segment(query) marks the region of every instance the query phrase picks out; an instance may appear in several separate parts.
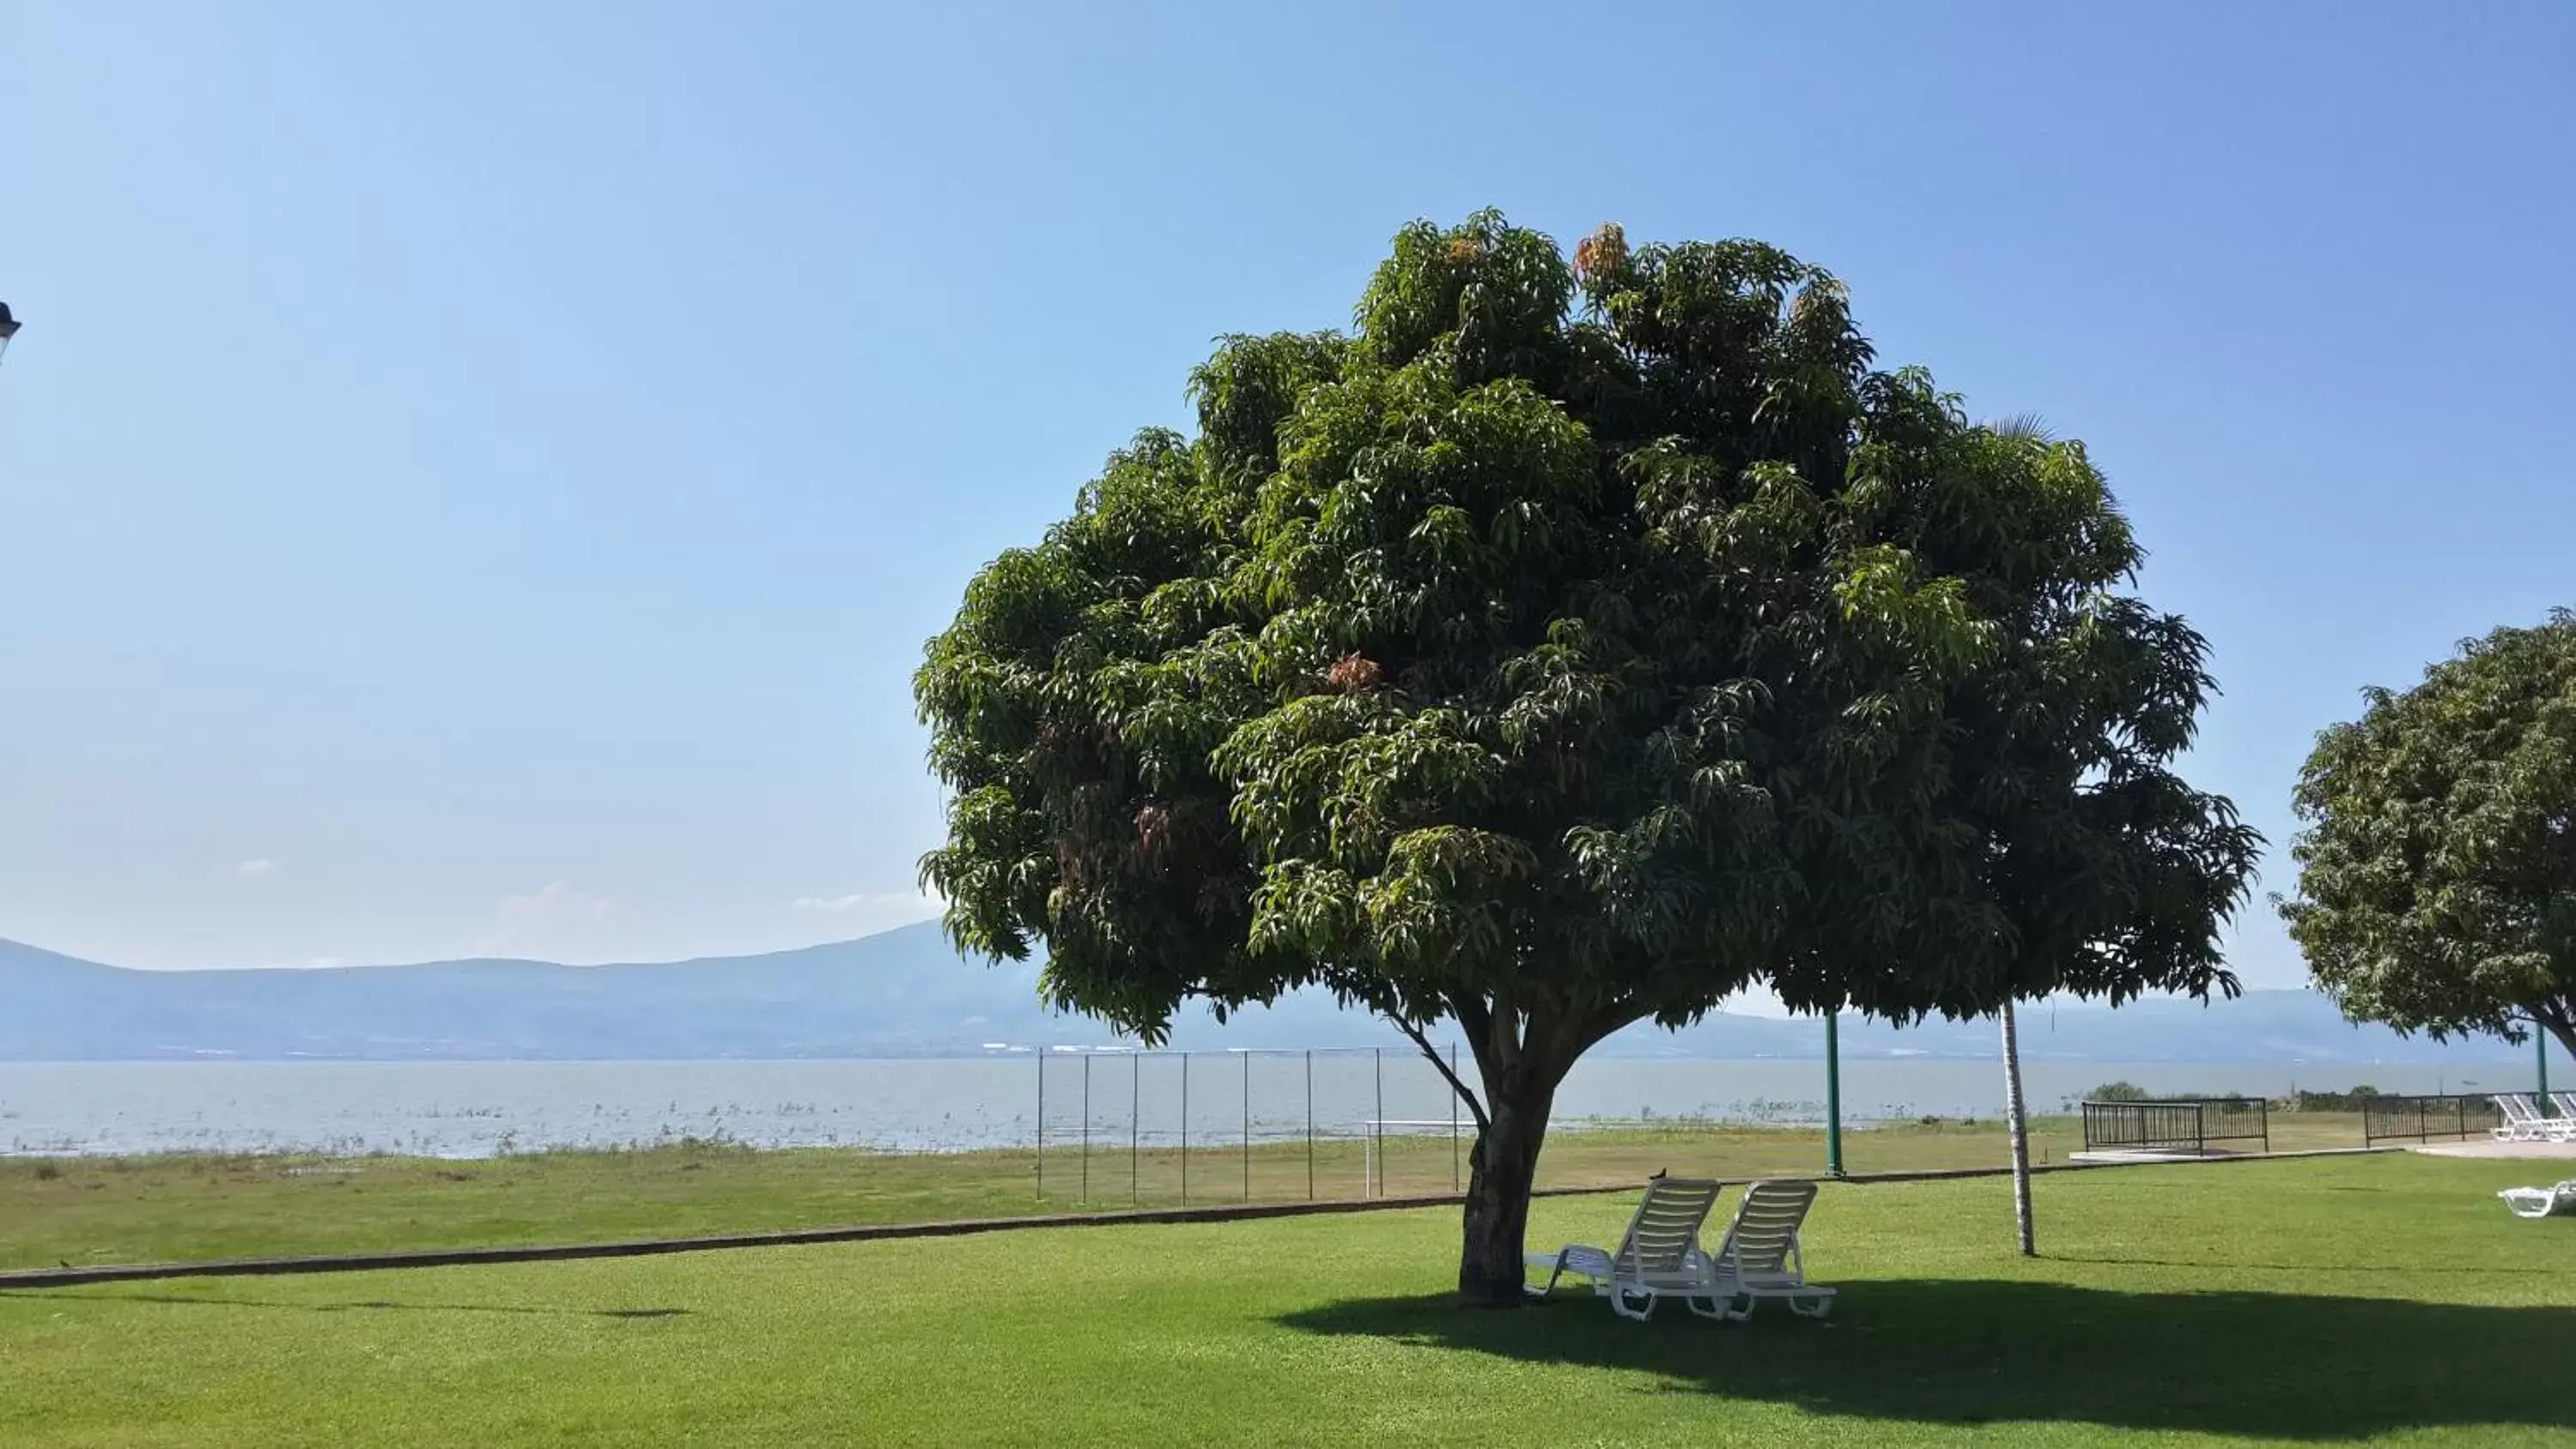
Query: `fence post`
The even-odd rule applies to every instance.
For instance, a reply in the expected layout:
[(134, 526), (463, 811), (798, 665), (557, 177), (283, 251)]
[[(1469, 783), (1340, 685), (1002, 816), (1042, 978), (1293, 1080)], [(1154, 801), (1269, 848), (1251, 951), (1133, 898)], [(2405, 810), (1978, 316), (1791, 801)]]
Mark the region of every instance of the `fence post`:
[(2262, 1134), (2262, 1151), (2268, 1156), (2270, 1149), (2268, 1128), (2269, 1100), (2266, 1098), (2259, 1101), (2258, 1125)]
[(1247, 1203), (1251, 1200), (1250, 1183), (1251, 1158), (1250, 1153), (1250, 1114), (1249, 1109), (1250, 1069), (1253, 1053), (1249, 1048), (1243, 1052), (1242, 1152), (1243, 1198)]
[(1377, 1190), (1375, 1195), (1384, 1197), (1387, 1172), (1384, 1151), (1383, 1064), (1382, 1048), (1373, 1048), (1375, 1083), (1375, 1108), (1372, 1131), (1376, 1166), (1375, 1171)]
[(1179, 1152), (1180, 1158), (1180, 1193), (1182, 1206), (1188, 1203), (1187, 1188), (1189, 1113), (1188, 1099), (1190, 1053), (1185, 1051), (1180, 1054), (1181, 1076), (1181, 1127)]
[[(1461, 1182), (1459, 1096), (1453, 1084), (1449, 1096), (1450, 1100), (1453, 1155), (1453, 1192), (1462, 1191)], [(1457, 1070), (1457, 1047), (1454, 1040), (1449, 1051), (1450, 1075), (1455, 1078)]]
[(1036, 1139), (1036, 1199), (1043, 1202), (1044, 1104), (1045, 1064), (1046, 1055), (1044, 1045), (1040, 1044), (1036, 1050), (1037, 1076)]

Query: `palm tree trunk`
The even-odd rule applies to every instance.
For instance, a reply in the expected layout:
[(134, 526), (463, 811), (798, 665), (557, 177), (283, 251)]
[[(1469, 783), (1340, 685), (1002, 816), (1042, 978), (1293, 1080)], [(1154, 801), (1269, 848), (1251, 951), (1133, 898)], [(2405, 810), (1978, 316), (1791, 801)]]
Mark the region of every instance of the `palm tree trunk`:
[(2007, 1122), (2010, 1149), (2015, 1213), (2019, 1250), (2026, 1257), (2036, 1257), (2031, 1198), (2031, 1180), (2027, 1122), (2021, 1072), (2016, 1019), (2013, 1005), (2008, 998), (2000, 1010), (2000, 1017), (2007, 1090)]

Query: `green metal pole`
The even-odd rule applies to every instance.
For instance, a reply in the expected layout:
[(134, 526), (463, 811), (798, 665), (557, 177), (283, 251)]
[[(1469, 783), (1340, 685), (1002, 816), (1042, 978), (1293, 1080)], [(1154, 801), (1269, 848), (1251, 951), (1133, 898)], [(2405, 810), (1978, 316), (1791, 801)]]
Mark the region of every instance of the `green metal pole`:
[(1829, 1012), (1825, 1019), (1827, 1136), (1827, 1155), (1826, 1170), (1829, 1176), (1840, 1178), (1844, 1175), (1840, 1105), (1838, 1045), (1838, 1013)]
[(2549, 1039), (2546, 1030), (2535, 1023), (2533, 1034), (2536, 1046), (2537, 1078), (2537, 1091), (2534, 1099), (2540, 1116), (2547, 1117), (2555, 1115), (2548, 1084), (2547, 1048)]

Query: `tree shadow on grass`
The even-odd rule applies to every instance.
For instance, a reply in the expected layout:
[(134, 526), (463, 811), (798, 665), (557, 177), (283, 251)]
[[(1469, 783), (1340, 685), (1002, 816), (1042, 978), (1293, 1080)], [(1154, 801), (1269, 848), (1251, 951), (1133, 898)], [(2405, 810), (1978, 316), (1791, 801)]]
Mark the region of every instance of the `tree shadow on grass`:
[(1657, 1374), (1664, 1381), (1638, 1389), (1782, 1403), (1820, 1414), (1955, 1425), (2066, 1420), (2115, 1428), (2328, 1440), (2421, 1427), (2505, 1425), (2576, 1429), (2570, 1365), (2576, 1362), (2576, 1308), (2474, 1306), (2258, 1292), (2130, 1293), (2052, 1283), (2002, 1280), (1887, 1280), (1846, 1285), (1831, 1321), (1804, 1321), (1768, 1304), (1749, 1323), (1710, 1324), (1669, 1303), (1646, 1325), (1616, 1319), (1604, 1303), (1562, 1295), (1538, 1312), (1469, 1309), (1446, 1295), (1344, 1301), (1282, 1316), (1283, 1326), (1317, 1334), (1372, 1337), (1538, 1363)]
[(532, 1305), (409, 1303), (384, 1300), (333, 1302), (301, 1302), (235, 1297), (140, 1293), (92, 1292), (46, 1289), (0, 1292), (0, 1297), (40, 1300), (80, 1299), (90, 1301), (166, 1305), (241, 1307), (332, 1313), (359, 1311), (409, 1311), (591, 1317), (619, 1320), (642, 1320), (687, 1316), (693, 1311), (686, 1308), (593, 1309)]

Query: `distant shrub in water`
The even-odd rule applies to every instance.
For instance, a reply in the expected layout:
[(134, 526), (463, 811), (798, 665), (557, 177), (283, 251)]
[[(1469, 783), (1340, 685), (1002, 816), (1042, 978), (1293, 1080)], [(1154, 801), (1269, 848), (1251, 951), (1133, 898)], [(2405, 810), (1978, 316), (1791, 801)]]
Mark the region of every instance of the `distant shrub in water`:
[(63, 1175), (61, 1166), (49, 1161), (38, 1163), (34, 1170), (35, 1179), (42, 1181), (51, 1181), (60, 1179)]

